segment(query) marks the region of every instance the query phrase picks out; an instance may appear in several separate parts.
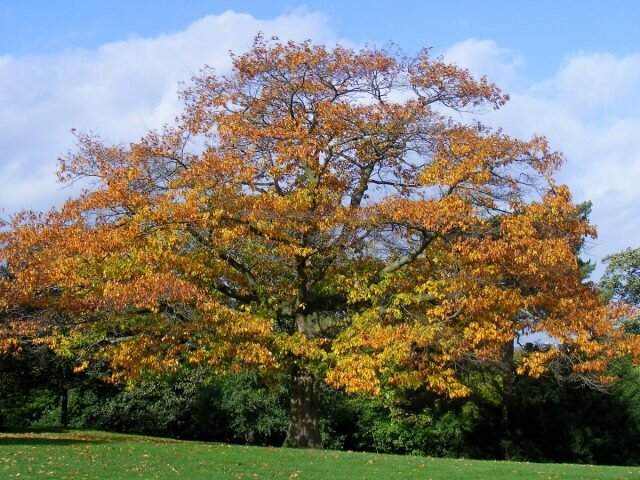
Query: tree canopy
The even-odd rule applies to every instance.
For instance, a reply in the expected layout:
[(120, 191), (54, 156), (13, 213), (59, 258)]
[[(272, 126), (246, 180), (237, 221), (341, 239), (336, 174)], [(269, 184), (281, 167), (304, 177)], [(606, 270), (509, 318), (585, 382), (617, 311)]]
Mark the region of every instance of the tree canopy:
[(640, 333), (640, 314), (638, 310), (640, 307), (640, 248), (628, 248), (620, 252), (605, 257), (604, 261), (607, 265), (606, 269), (598, 285), (601, 291), (602, 296), (607, 300), (612, 301), (622, 302), (635, 307), (635, 311), (631, 312), (627, 319), (624, 322), (624, 328), (627, 332), (635, 334)]
[(622, 301), (640, 308), (640, 248), (628, 248), (620, 252), (607, 256), (604, 260), (607, 266), (600, 282), (600, 287), (608, 298)]
[(291, 374), (291, 415), (287, 445), (319, 447), (314, 385), (318, 379), (349, 392), (379, 393), (382, 388), (425, 388), (453, 398), (471, 393), (457, 373), (475, 362), (500, 358), (502, 347), (520, 333), (545, 332), (559, 347), (521, 355), (517, 371), (538, 377), (550, 361), (563, 356), (575, 372), (601, 379), (609, 360), (638, 352), (638, 341), (615, 326), (625, 309), (602, 304), (591, 284), (583, 283), (576, 253), (584, 238), (596, 233), (572, 202), (568, 188), (553, 181), (563, 158), (540, 137), (520, 141), (476, 122), (462, 122), (459, 112), (476, 113), (501, 107), (508, 99), (497, 87), (431, 55), (427, 49), (409, 58), (392, 47), (355, 50), (258, 38), (249, 52), (233, 57), (232, 73), (223, 76), (205, 67), (181, 93), (185, 108), (175, 122), (128, 145), (110, 145), (93, 135), (77, 134), (77, 149), (60, 159), (59, 178), (64, 182), (82, 181), (88, 188), (51, 213), (18, 213), (2, 234), (2, 258), (7, 272), (0, 283), (0, 304), (5, 316), (0, 347), (15, 345), (20, 322), (36, 320), (54, 331), (48, 338), (59, 350), (81, 349), (90, 358), (107, 358), (116, 370), (115, 380), (190, 364), (210, 366), (213, 371), (240, 371), (248, 368)]

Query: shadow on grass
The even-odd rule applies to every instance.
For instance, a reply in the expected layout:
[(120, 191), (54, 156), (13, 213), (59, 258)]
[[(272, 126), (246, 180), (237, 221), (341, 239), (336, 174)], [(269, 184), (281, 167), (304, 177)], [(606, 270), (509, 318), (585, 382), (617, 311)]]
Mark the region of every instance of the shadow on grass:
[(0, 447), (5, 446), (15, 446), (19, 445), (26, 446), (67, 446), (71, 445), (92, 444), (90, 445), (108, 443), (107, 441), (95, 438), (57, 438), (37, 437), (17, 436), (8, 436), (0, 437)]
[(0, 430), (0, 434), (12, 433), (21, 434), (28, 434), (51, 433), (68, 433), (72, 430), (61, 427), (51, 426), (35, 427), (31, 426), (31, 427), (8, 426)]
[(59, 446), (89, 444), (102, 444), (117, 441), (117, 437), (109, 438), (101, 435), (87, 434), (81, 430), (68, 429), (57, 427), (10, 427), (0, 431), (0, 446), (18, 445), (49, 446)]
[(12, 427), (0, 429), (0, 447), (7, 445), (72, 445), (91, 444), (95, 445), (121, 443), (145, 444), (149, 443), (160, 444), (168, 444), (178, 442), (180, 440), (162, 437), (144, 436), (119, 432), (97, 431), (70, 428), (50, 427)]

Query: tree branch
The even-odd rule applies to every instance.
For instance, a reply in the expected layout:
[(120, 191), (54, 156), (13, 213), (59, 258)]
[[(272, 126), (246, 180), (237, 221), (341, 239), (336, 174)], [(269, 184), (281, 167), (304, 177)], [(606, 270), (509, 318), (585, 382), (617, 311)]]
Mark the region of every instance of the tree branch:
[(388, 264), (378, 272), (378, 273), (374, 278), (375, 281), (379, 281), (382, 276), (399, 270), (405, 266), (413, 262), (428, 246), (436, 237), (435, 234), (422, 231), (422, 237), (420, 242), (414, 248), (404, 255), (403, 255), (393, 262)]

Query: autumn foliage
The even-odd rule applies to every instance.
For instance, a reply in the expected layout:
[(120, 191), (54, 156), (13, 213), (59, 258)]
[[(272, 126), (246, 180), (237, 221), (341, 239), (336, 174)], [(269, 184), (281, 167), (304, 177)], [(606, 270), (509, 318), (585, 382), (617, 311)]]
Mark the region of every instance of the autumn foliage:
[[(563, 159), (540, 137), (520, 141), (478, 123), (462, 122), (457, 112), (480, 112), (501, 107), (508, 99), (495, 86), (424, 52), (408, 59), (393, 48), (354, 50), (258, 39), (249, 52), (233, 58), (233, 71), (227, 76), (205, 68), (182, 93), (185, 109), (175, 123), (130, 145), (108, 145), (92, 135), (77, 135), (77, 149), (61, 159), (60, 180), (83, 183), (88, 189), (49, 214), (24, 213), (15, 216), (2, 235), (2, 256), (8, 272), (0, 283), (0, 305), (11, 322), (20, 321), (24, 305), (54, 332), (48, 337), (59, 349), (78, 349), (111, 362), (117, 379), (194, 364), (222, 372), (249, 368), (290, 373), (294, 379), (290, 444), (317, 446), (313, 415), (307, 425), (295, 408), (312, 411), (315, 379), (350, 392), (378, 393), (384, 388), (426, 388), (447, 396), (465, 396), (471, 392), (457, 373), (469, 363), (499, 361), (503, 348), (521, 333), (546, 332), (558, 345), (520, 357), (518, 372), (539, 377), (552, 362), (562, 360), (577, 374), (600, 381), (610, 359), (638, 352), (638, 342), (615, 327), (625, 309), (601, 304), (590, 285), (582, 282), (576, 253), (584, 238), (596, 232), (578, 213), (567, 188), (552, 180)], [(8, 333), (6, 319), (0, 349), (15, 345), (17, 335)]]

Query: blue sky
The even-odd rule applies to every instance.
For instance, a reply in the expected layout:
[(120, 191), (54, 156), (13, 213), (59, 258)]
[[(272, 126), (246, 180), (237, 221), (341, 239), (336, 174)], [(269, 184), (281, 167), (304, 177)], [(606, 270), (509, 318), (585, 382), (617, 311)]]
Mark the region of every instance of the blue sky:
[(236, 1), (193, 0), (181, 3), (166, 0), (52, 1), (0, 0), (0, 144), (4, 146), (0, 159), (0, 208), (7, 214), (22, 208), (47, 209), (70, 193), (55, 184), (56, 158), (73, 145), (69, 129), (93, 130), (114, 141), (133, 141), (149, 128), (157, 128), (176, 114), (179, 108), (175, 93), (178, 83), (187, 80), (205, 62), (224, 70), (229, 67), (227, 50), (243, 51), (258, 31), (288, 39), (311, 39), (323, 43), (339, 42), (354, 46), (369, 42), (393, 41), (410, 53), (427, 46), (478, 75), (485, 74), (511, 94), (513, 100), (502, 110), (480, 119), (488, 124), (503, 127), (510, 133), (523, 138), (535, 133), (547, 135), (555, 148), (564, 151), (568, 160), (559, 177), (571, 187), (577, 201), (589, 199), (594, 202), (593, 220), (599, 227), (600, 237), (589, 249), (594, 260), (628, 246), (640, 246), (639, 184), (640, 169), (640, 2), (630, 0), (588, 1), (394, 1)]
[(552, 69), (579, 51), (603, 51), (623, 55), (640, 51), (640, 2), (632, 0), (592, 0), (570, 1), (548, 0), (498, 1), (494, 0), (470, 1), (397, 0), (393, 2), (370, 0), (329, 0), (296, 2), (289, 0), (239, 0), (235, 1), (193, 0), (178, 3), (174, 0), (112, 0), (100, 2), (83, 0), (58, 0), (54, 2), (41, 0), (0, 0), (0, 53), (25, 54), (51, 53), (68, 48), (94, 48), (106, 43), (135, 36), (147, 37), (184, 30), (190, 23), (209, 14), (220, 13), (228, 9), (249, 13), (258, 18), (269, 19), (303, 6), (310, 10), (322, 12), (329, 17), (331, 28), (342, 38), (348, 38), (356, 42), (392, 40), (409, 51), (428, 46), (442, 50), (455, 43), (470, 38), (490, 38), (523, 54), (527, 59), (527, 73), (534, 79), (552, 73)]

